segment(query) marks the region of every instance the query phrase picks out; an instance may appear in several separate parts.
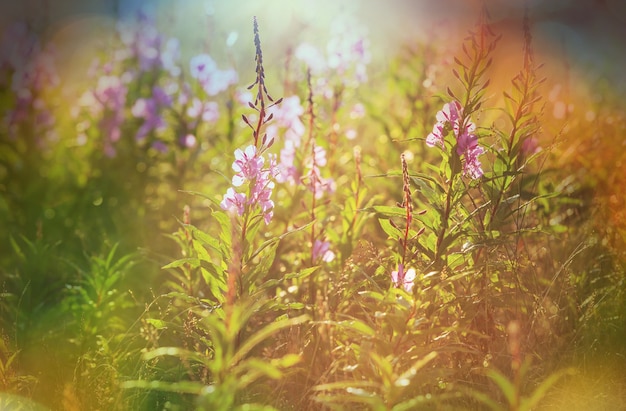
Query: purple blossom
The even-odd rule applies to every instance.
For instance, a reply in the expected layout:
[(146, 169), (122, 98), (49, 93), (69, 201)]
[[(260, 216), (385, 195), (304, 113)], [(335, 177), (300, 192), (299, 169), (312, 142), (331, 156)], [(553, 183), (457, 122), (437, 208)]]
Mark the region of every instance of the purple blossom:
[(249, 103), (251, 103), (254, 101), (254, 97), (252, 93), (246, 89), (239, 89), (235, 91), (234, 96), (235, 100), (241, 105), (247, 107), (249, 107)]
[(161, 88), (155, 85), (151, 98), (140, 98), (136, 101), (131, 110), (133, 116), (144, 119), (143, 123), (136, 134), (135, 138), (138, 140), (142, 140), (153, 130), (161, 130), (166, 127), (166, 123), (160, 113), (164, 107), (170, 106), (172, 102), (171, 97)]
[(426, 144), (430, 147), (438, 146), (445, 148), (444, 140), (446, 132), (451, 128), (456, 138), (456, 153), (464, 159), (463, 170), (463, 174), (469, 176), (473, 179), (480, 178), (483, 174), (482, 165), (477, 157), (485, 152), (483, 148), (478, 145), (478, 139), (475, 133), (476, 125), (468, 119), (465, 119), (464, 124), (460, 124), (463, 119), (463, 109), (461, 105), (457, 100), (450, 103), (446, 103), (436, 116), (437, 121), (433, 128), (433, 130), (426, 138)]
[(226, 70), (216, 70), (205, 82), (201, 83), (205, 92), (210, 96), (214, 96), (227, 89), (231, 85), (235, 85), (238, 81), (238, 76), (236, 71), (232, 69)]
[(300, 117), (305, 113), (298, 96), (291, 96), (284, 98), (280, 106), (274, 106), (268, 109), (268, 112), (273, 115), (274, 123), (268, 126), (267, 131), (268, 141), (272, 142), (279, 134), (279, 130), (284, 130), (284, 147), (280, 153), (280, 161), (282, 173), (281, 182), (289, 181), (291, 184), (295, 184), (299, 177), (297, 174), (294, 164), (296, 149), (301, 146), (302, 137), (305, 132), (305, 127)]
[(336, 255), (330, 248), (330, 242), (318, 240), (315, 240), (313, 244), (312, 251), (312, 257), (313, 261), (317, 261), (321, 259), (321, 261), (328, 263), (334, 260)]
[(396, 288), (402, 286), (406, 292), (411, 292), (414, 286), (414, 282), (416, 277), (416, 273), (415, 269), (409, 268), (405, 273), (403, 264), (398, 264), (398, 269), (391, 273), (392, 282)]
[(467, 149), (464, 153), (465, 157), (465, 162), (463, 166), (465, 175), (469, 175), (472, 179), (476, 179), (480, 178), (483, 174), (482, 166), (478, 158), (478, 156), (484, 153), (484, 149), (477, 145)]
[(437, 121), (443, 123), (447, 122), (453, 125), (457, 125), (462, 115), (463, 111), (461, 104), (457, 101), (452, 101), (454, 102), (444, 104), (443, 108), (437, 113), (436, 117)]
[(211, 74), (211, 73), (217, 69), (217, 65), (211, 56), (206, 54), (203, 54), (192, 57), (190, 61), (190, 71), (192, 78), (196, 79), (202, 82), (208, 78)]
[(81, 97), (80, 103), (85, 104), (93, 115), (101, 115), (98, 126), (106, 140), (105, 145), (105, 155), (112, 157), (116, 155), (116, 151), (111, 144), (119, 140), (121, 136), (121, 126), (124, 120), (124, 109), (126, 101), (127, 92), (127, 88), (121, 77), (116, 76), (101, 76), (94, 91), (89, 91)]
[(335, 181), (331, 178), (322, 178), (319, 167), (314, 166), (308, 170), (308, 171), (305, 175), (307, 183), (305, 184), (311, 192), (314, 192), (315, 198), (319, 199), (323, 197), (324, 193), (330, 193), (334, 192), (336, 188)]
[(264, 161), (262, 157), (257, 155), (257, 148), (253, 145), (249, 145), (243, 152), (240, 148), (235, 151), (235, 160), (231, 168), (237, 173), (233, 176), (232, 182), (233, 186), (238, 187), (242, 185), (246, 181), (256, 180), (260, 175)]
[(520, 150), (523, 154), (528, 155), (532, 155), (542, 150), (541, 149), (541, 148), (538, 141), (535, 137), (529, 137), (525, 138), (521, 145)]
[(241, 187), (245, 182), (249, 183), (249, 198), (242, 194), (243, 197), (237, 195), (233, 188), (229, 188), (225, 197), (221, 204), (223, 209), (228, 209), (237, 208), (239, 215), (243, 215), (246, 205), (260, 208), (265, 224), (269, 224), (273, 216), (274, 203), (271, 199), (272, 191), (275, 185), (274, 180), (279, 176), (279, 169), (276, 164), (276, 157), (269, 154), (269, 164), (267, 168), (264, 168), (264, 159), (259, 153), (254, 145), (249, 145), (245, 150), (237, 149), (235, 152), (235, 160), (232, 167), (236, 174), (232, 177), (232, 183), (234, 187)]
[[(296, 148), (293, 141), (289, 140), (285, 140), (285, 145), (280, 152), (280, 168), (281, 172), (277, 180), (278, 182), (283, 183), (287, 182), (293, 185), (298, 181), (300, 176), (296, 167), (294, 163), (296, 156)], [(269, 127), (268, 129), (268, 136), (269, 134)]]
[(195, 146), (197, 142), (195, 135), (188, 133), (180, 138), (180, 145), (183, 147), (187, 148), (191, 148)]
[(361, 103), (356, 103), (352, 108), (350, 112), (350, 118), (353, 119), (359, 119), (364, 117), (366, 113), (366, 111), (365, 106)]
[(159, 152), (164, 154), (168, 152), (168, 146), (163, 142), (159, 140), (152, 142), (152, 148), (158, 151)]
[(246, 194), (236, 192), (231, 186), (226, 192), (220, 205), (224, 210), (235, 210), (239, 216), (242, 216), (245, 210), (246, 200)]
[(304, 109), (301, 104), (299, 96), (296, 95), (284, 98), (280, 105), (272, 106), (267, 112), (273, 114), (273, 117), (280, 127), (287, 129), (292, 129), (296, 136), (302, 136), (306, 130), (300, 118), (304, 113)]
[(443, 148), (445, 147), (444, 142), (444, 123), (437, 122), (433, 127), (432, 131), (426, 138), (426, 143), (429, 147), (433, 147), (437, 145)]
[(106, 109), (116, 111), (123, 107), (126, 101), (127, 88), (120, 77), (116, 76), (103, 76), (98, 79), (97, 86), (93, 93), (97, 101)]

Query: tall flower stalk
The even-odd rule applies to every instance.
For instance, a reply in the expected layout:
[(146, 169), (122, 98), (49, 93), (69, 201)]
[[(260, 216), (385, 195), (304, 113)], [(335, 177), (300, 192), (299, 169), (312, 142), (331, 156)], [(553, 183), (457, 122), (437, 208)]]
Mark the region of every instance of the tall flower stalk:
[[(235, 160), (231, 166), (235, 174), (231, 180), (232, 185), (225, 194), (220, 205), (224, 210), (228, 210), (241, 217), (240, 249), (241, 259), (240, 267), (229, 266), (229, 271), (235, 270), (239, 273), (243, 272), (244, 259), (249, 257), (250, 249), (249, 232), (259, 224), (262, 219), (267, 226), (273, 217), (274, 202), (271, 198), (275, 185), (274, 181), (279, 173), (275, 154), (268, 154), (267, 164), (263, 154), (274, 143), (274, 137), (268, 138), (264, 126), (272, 119), (273, 114), (267, 114), (267, 109), (282, 102), (282, 98), (275, 101), (268, 93), (265, 83), (262, 52), (257, 20), (254, 16), (254, 40), (256, 51), (256, 79), (247, 89), (257, 87), (256, 98), (248, 105), (257, 112), (258, 118), (255, 125), (246, 115), (242, 115), (243, 121), (251, 128), (253, 135), (253, 144), (249, 145), (244, 149), (235, 149)], [(239, 280), (239, 295), (244, 293), (243, 284)], [(238, 189), (243, 186), (243, 190)]]
[(449, 87), (447, 91), (454, 101), (446, 103), (436, 116), (437, 121), (432, 131), (426, 138), (426, 144), (431, 147), (440, 146), (445, 162), (442, 176), (444, 180), (440, 187), (444, 194), (440, 214), (440, 224), (436, 237), (436, 244), (434, 248), (434, 262), (437, 268), (443, 269), (447, 264), (447, 250), (454, 237), (450, 232), (450, 221), (454, 207), (460, 197), (466, 193), (467, 189), (461, 177), (468, 177), (472, 180), (478, 180), (484, 175), (479, 158), (485, 151), (479, 144), (476, 126), (471, 117), (482, 105), (485, 92), (489, 84), (489, 80), (483, 80), (484, 76), (492, 61), (490, 56), (500, 38), (495, 36), (487, 23), (488, 13), (483, 9), (475, 31), (471, 32), (462, 49), (464, 54), (463, 61), (455, 56), (457, 68), (453, 69), (454, 76), (460, 81), (463, 91), (458, 97)]
[[(416, 272), (414, 268), (406, 269), (408, 258), (410, 234), (411, 224), (413, 220), (413, 208), (410, 185), (410, 179), (407, 162), (404, 153), (401, 157), (403, 184), (403, 201), (399, 206), (405, 209), (405, 226), (402, 237), (400, 238), (401, 254), (401, 260), (396, 271), (393, 271), (391, 275), (393, 284), (397, 287), (403, 287), (408, 293), (412, 290), (416, 276)], [(423, 227), (416, 236), (422, 233), (424, 229)]]

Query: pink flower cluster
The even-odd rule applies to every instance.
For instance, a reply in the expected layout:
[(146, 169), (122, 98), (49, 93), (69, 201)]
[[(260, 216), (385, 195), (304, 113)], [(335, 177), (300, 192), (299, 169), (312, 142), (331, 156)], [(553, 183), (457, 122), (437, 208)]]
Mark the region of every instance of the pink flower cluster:
[(474, 179), (480, 178), (483, 174), (482, 165), (477, 157), (485, 152), (483, 148), (478, 145), (478, 139), (475, 133), (476, 125), (468, 119), (463, 122), (463, 108), (457, 100), (450, 103), (446, 103), (436, 116), (437, 122), (434, 126), (432, 131), (426, 138), (426, 144), (431, 147), (438, 145), (445, 149), (444, 138), (450, 128), (452, 129), (457, 140), (456, 151), (458, 155), (464, 158), (463, 173)]
[(236, 211), (238, 215), (242, 216), (246, 210), (246, 206), (259, 207), (263, 216), (265, 224), (269, 224), (273, 216), (274, 203), (271, 199), (271, 195), (275, 184), (272, 180), (279, 174), (275, 156), (269, 155), (269, 164), (267, 168), (264, 168), (264, 159), (257, 150), (254, 145), (250, 145), (243, 152), (240, 148), (235, 151), (235, 160), (232, 167), (236, 174), (232, 177), (232, 186), (239, 187), (248, 181), (249, 185), (249, 194), (239, 193), (231, 186), (227, 191), (220, 205), (225, 210), (232, 210)]

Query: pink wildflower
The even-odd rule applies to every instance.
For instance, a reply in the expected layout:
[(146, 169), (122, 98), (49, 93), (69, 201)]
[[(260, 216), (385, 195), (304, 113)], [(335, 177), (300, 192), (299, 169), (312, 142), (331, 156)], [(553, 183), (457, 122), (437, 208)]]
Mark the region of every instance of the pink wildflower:
[(432, 131), (426, 138), (426, 143), (430, 148), (438, 144), (441, 148), (445, 148), (444, 141), (447, 127), (451, 127), (457, 140), (456, 153), (464, 158), (463, 173), (473, 179), (480, 178), (483, 174), (482, 167), (480, 162), (478, 156), (484, 153), (484, 149), (478, 145), (478, 139), (474, 132), (477, 126), (467, 118), (462, 125), (463, 108), (457, 100), (450, 103), (446, 103), (436, 116), (437, 122), (434, 126)]
[(197, 141), (196, 137), (192, 134), (191, 135), (190, 133), (185, 135), (180, 138), (180, 143), (182, 147), (191, 148), (195, 146), (197, 142)]
[(217, 68), (217, 64), (215, 62), (212, 57), (206, 54), (203, 54), (192, 57), (190, 61), (190, 72), (192, 77), (199, 80), (201, 82), (208, 78), (211, 72)]
[(521, 147), (520, 148), (521, 152), (526, 155), (532, 155), (542, 150), (541, 149), (541, 148), (538, 141), (535, 137), (527, 137), (522, 143)]
[(320, 260), (327, 263), (333, 261), (336, 255), (330, 248), (330, 243), (326, 241), (315, 240), (312, 248), (312, 257), (313, 261)]
[(426, 143), (429, 147), (433, 147), (438, 144), (441, 148), (444, 148), (444, 123), (437, 122), (433, 127), (432, 131), (426, 138)]
[(265, 224), (269, 224), (273, 216), (274, 203), (271, 199), (272, 191), (275, 185), (273, 180), (277, 178), (279, 174), (279, 169), (276, 164), (276, 156), (269, 154), (269, 166), (264, 169), (264, 158), (258, 154), (256, 147), (254, 145), (250, 145), (243, 151), (238, 148), (235, 152), (235, 160), (232, 167), (236, 174), (232, 177), (232, 183), (234, 187), (242, 186), (245, 182), (249, 182), (249, 198), (242, 194), (236, 193), (233, 187), (229, 188), (221, 204), (222, 209), (237, 208), (239, 215), (243, 215), (246, 205), (260, 208), (264, 219)]
[(409, 268), (405, 273), (403, 264), (398, 264), (398, 270), (391, 272), (392, 281), (395, 287), (399, 287), (402, 286), (407, 292), (411, 292), (414, 285), (414, 281), (416, 277), (416, 273), (415, 269)]
[(250, 181), (255, 180), (261, 171), (263, 164), (263, 158), (257, 155), (257, 151), (255, 145), (249, 145), (243, 152), (240, 148), (235, 151), (235, 161), (232, 166), (233, 169), (236, 173), (232, 180), (232, 184), (236, 187), (241, 186), (246, 180)]
[(239, 216), (243, 215), (245, 209), (246, 199), (246, 195), (242, 193), (238, 193), (231, 187), (226, 192), (220, 205), (224, 210), (235, 210)]

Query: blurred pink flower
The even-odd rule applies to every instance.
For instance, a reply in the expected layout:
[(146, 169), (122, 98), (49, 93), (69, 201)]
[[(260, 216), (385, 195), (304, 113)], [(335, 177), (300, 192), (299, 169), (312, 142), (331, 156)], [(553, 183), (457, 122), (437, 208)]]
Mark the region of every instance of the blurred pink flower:
[(212, 57), (206, 54), (201, 54), (191, 58), (190, 63), (190, 71), (193, 78), (197, 79), (204, 90), (209, 96), (213, 96), (227, 89), (231, 85), (238, 83), (238, 76), (236, 71), (232, 69), (224, 70), (220, 70)]
[(219, 116), (219, 105), (215, 102), (202, 102), (199, 98), (194, 97), (191, 102), (191, 105), (187, 107), (186, 115), (193, 120), (195, 120), (201, 117), (203, 121), (212, 123), (218, 120)]
[(187, 148), (191, 148), (195, 146), (197, 142), (195, 135), (191, 134), (187, 134), (182, 137), (181, 136), (180, 142), (183, 147)]
[(526, 155), (531, 155), (541, 151), (541, 148), (537, 139), (538, 138), (532, 137), (527, 137), (523, 142), (520, 148), (521, 152)]
[(391, 275), (394, 286), (398, 287), (402, 286), (407, 292), (411, 292), (413, 288), (416, 275), (415, 269), (409, 268), (405, 273), (403, 264), (398, 264), (398, 270), (392, 271)]
[(161, 114), (161, 111), (172, 104), (172, 99), (161, 87), (155, 86), (153, 89), (151, 98), (139, 98), (135, 103), (131, 109), (131, 113), (138, 118), (142, 118), (144, 121), (134, 137), (139, 141), (144, 139), (151, 131), (164, 129), (167, 125)]
[(328, 263), (334, 260), (336, 256), (334, 252), (330, 248), (330, 243), (326, 241), (315, 240), (313, 244), (312, 251), (312, 260), (317, 261), (321, 259), (321, 261)]
[(217, 69), (217, 65), (211, 56), (205, 54), (201, 54), (191, 58), (190, 63), (190, 73), (193, 78), (198, 80), (201, 82), (207, 79), (213, 71)]
[(152, 148), (160, 152), (161, 153), (167, 153), (168, 151), (168, 146), (163, 142), (158, 140), (152, 143)]

